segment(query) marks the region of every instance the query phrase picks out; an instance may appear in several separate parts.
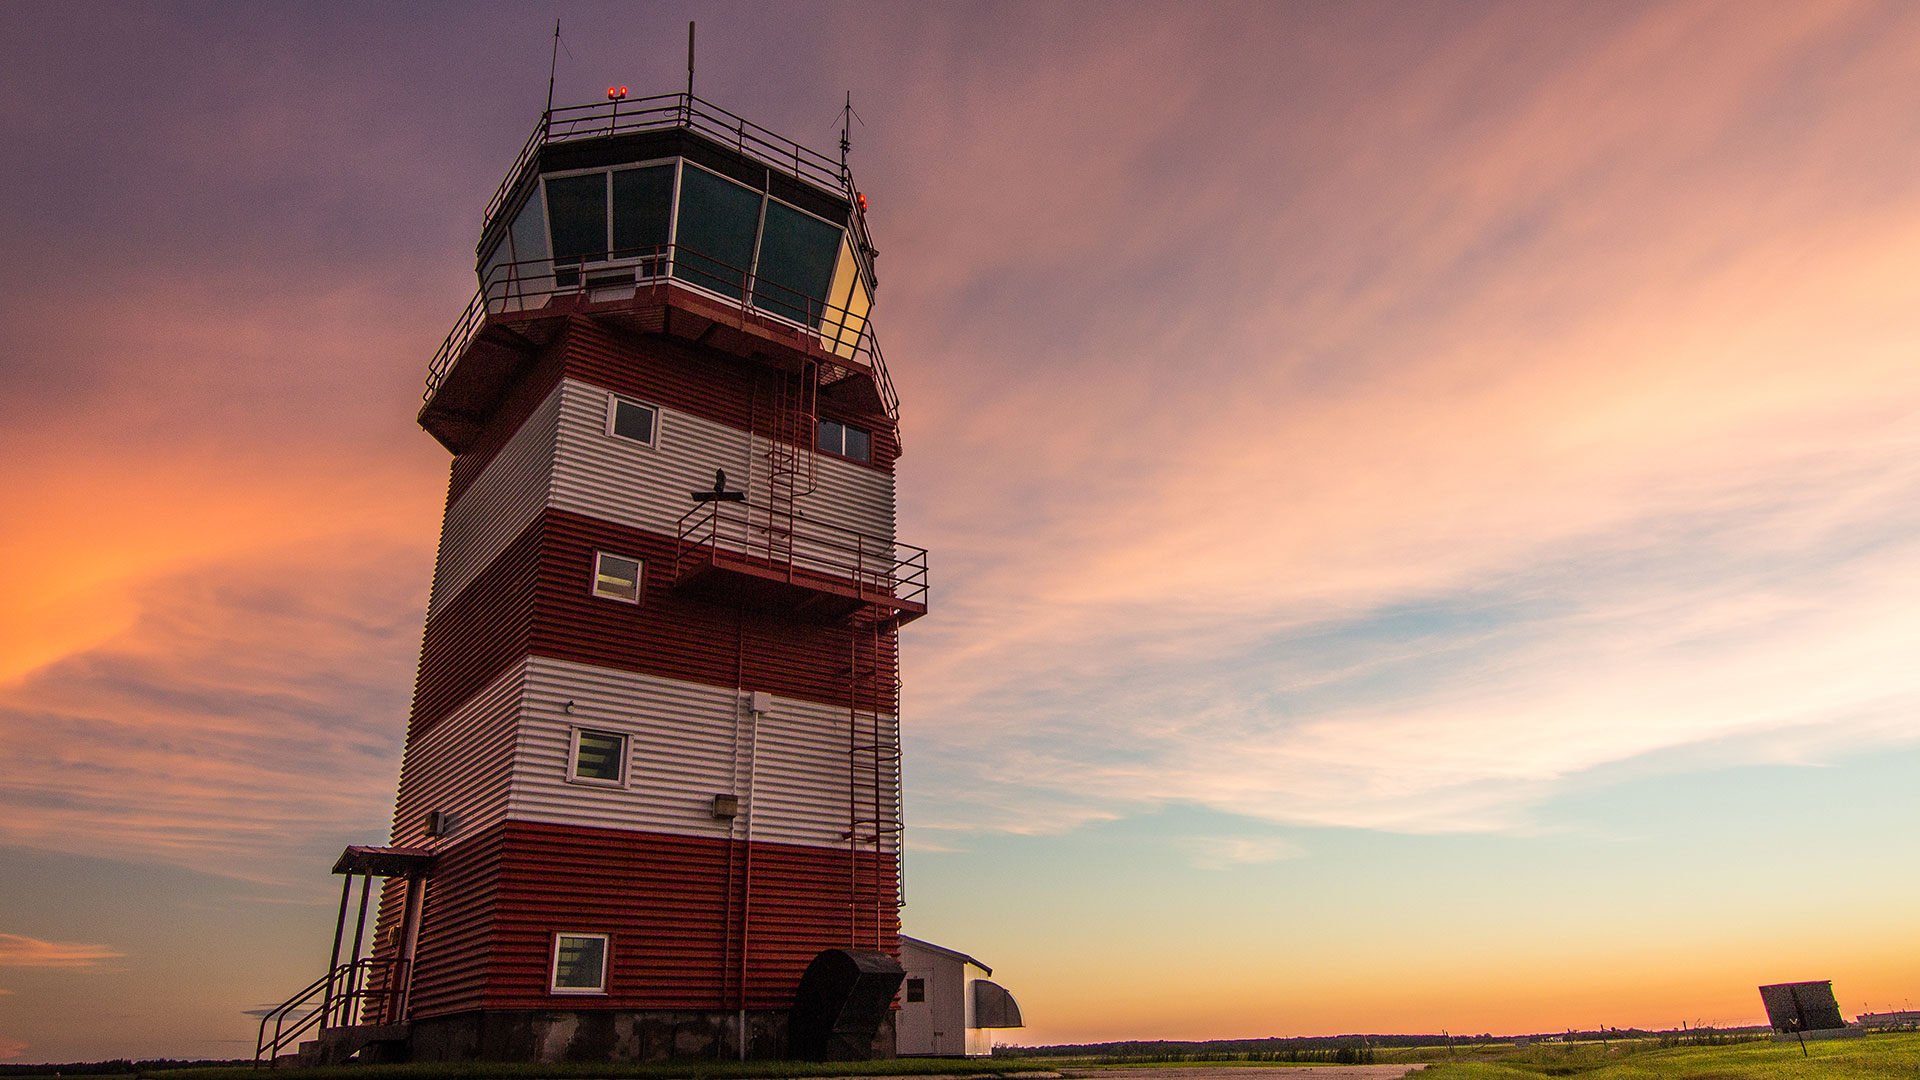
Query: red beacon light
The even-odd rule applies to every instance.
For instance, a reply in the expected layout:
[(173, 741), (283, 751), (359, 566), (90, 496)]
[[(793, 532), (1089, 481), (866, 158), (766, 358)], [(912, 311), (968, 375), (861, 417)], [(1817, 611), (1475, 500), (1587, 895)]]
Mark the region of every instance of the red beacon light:
[(856, 193), (856, 197), (859, 209), (864, 214), (867, 209), (867, 201), (864, 193)]
[(622, 100), (626, 98), (629, 90), (626, 86), (612, 87), (607, 88), (606, 94), (609, 100)]

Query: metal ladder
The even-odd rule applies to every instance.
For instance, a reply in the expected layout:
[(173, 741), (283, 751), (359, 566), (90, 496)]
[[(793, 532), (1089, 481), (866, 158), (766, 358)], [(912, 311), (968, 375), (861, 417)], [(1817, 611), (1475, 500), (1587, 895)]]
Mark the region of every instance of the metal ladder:
[(795, 557), (795, 501), (817, 490), (817, 411), (819, 364), (807, 359), (799, 372), (777, 372), (767, 398), (764, 418), (761, 414), (761, 396), (756, 392), (753, 431), (766, 439), (765, 459), (768, 489), (766, 520), (759, 530), (759, 553), (772, 565), (785, 567), (791, 579)]
[(898, 877), (884, 869), (890, 839), (897, 859), (902, 826), (899, 807), (901, 750), (896, 720), (900, 688), (894, 644), (897, 615), (871, 606), (857, 613), (849, 620), (848, 713), (848, 826), (845, 836), (848, 847), (848, 927), (849, 945), (881, 950), (898, 914)]

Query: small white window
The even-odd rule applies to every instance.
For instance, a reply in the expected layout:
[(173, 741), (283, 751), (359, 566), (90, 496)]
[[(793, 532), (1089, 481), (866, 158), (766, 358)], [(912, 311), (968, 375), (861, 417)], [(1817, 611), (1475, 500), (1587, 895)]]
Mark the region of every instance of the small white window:
[(658, 425), (658, 408), (609, 393), (606, 420), (606, 434), (650, 446), (655, 446)]
[(593, 596), (635, 604), (640, 602), (643, 562), (638, 559), (605, 552), (596, 552), (594, 575), (591, 590)]
[(624, 734), (573, 727), (571, 731), (568, 771), (568, 779), (575, 782), (622, 787), (627, 783), (628, 740)]
[(553, 994), (606, 994), (610, 936), (603, 934), (561, 932), (554, 936), (551, 982), (550, 989)]

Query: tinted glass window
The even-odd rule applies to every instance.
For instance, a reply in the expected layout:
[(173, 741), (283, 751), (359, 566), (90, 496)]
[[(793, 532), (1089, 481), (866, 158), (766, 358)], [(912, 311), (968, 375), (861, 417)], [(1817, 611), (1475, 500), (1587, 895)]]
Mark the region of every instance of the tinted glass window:
[(674, 276), (736, 298), (743, 297), (746, 271), (752, 260), (761, 204), (760, 194), (690, 165), (683, 170), (677, 231)]
[(908, 978), (906, 982), (906, 1002), (923, 1002), (925, 998), (925, 978)]
[(675, 170), (672, 165), (614, 171), (611, 177), (613, 250), (616, 258), (626, 258), (653, 253), (668, 243), (671, 205)]
[(575, 778), (618, 782), (622, 780), (622, 766), (626, 741), (624, 736), (610, 733), (581, 731), (574, 773)]
[(561, 990), (601, 990), (605, 986), (606, 940), (599, 936), (560, 935), (557, 940), (553, 980), (553, 988)]
[(862, 462), (870, 461), (870, 438), (868, 433), (858, 428), (846, 427), (844, 448), (842, 452), (846, 456)]
[(514, 220), (510, 229), (513, 246), (513, 260), (518, 261), (541, 260), (547, 258), (546, 221), (545, 203), (540, 188), (535, 187), (528, 200)]
[(586, 175), (547, 179), (546, 187), (555, 260), (564, 262), (595, 261), (604, 258), (607, 247), (607, 220), (606, 173), (595, 173)]
[(871, 438), (867, 431), (829, 420), (819, 420), (817, 445), (819, 449), (838, 454), (864, 462), (871, 461)]
[(611, 427), (612, 434), (650, 445), (653, 443), (656, 414), (654, 408), (615, 397)]
[(819, 327), (841, 240), (840, 229), (775, 201), (768, 201), (757, 266), (754, 305), (813, 327)]
[(640, 593), (641, 562), (637, 560), (602, 552), (597, 554), (592, 593), (597, 596), (637, 603)]

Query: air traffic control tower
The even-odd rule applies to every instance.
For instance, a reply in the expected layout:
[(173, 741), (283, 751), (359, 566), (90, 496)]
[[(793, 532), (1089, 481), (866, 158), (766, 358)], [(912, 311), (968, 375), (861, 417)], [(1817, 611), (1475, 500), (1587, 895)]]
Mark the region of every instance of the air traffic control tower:
[(527, 1060), (891, 1056), (898, 968), (901, 840), (896, 631), (927, 611), (927, 553), (894, 538), (898, 405), (869, 320), (876, 279), (861, 197), (841, 156), (825, 157), (686, 93), (626, 101), (622, 90), (603, 103), (548, 111), (485, 210), (477, 251), (478, 291), (431, 363), (420, 424), (454, 456), (389, 845), (347, 849), (333, 961), (305, 1001), (261, 1025), (266, 1061), (303, 1039), (309, 1061), (372, 1056)]

